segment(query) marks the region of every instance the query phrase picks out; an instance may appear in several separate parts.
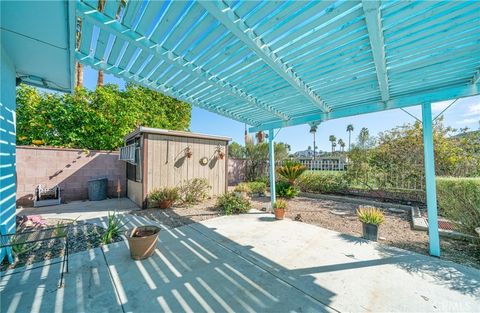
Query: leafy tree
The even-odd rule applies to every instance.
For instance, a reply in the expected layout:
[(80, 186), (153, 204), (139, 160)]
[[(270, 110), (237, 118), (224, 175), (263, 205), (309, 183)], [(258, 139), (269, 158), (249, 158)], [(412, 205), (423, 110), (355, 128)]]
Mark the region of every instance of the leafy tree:
[[(269, 151), (267, 143), (259, 143), (255, 144), (251, 143), (247, 143), (245, 148), (246, 156), (246, 174), (247, 180), (252, 181), (261, 177), (265, 176), (269, 157)], [(277, 162), (285, 159), (288, 157), (288, 153), (287, 144), (283, 143), (275, 143), (274, 146), (275, 159)]]
[(246, 152), (245, 147), (236, 142), (231, 142), (228, 147), (228, 151), (229, 157), (234, 158), (245, 158), (246, 154)]
[(188, 130), (191, 114), (191, 106), (187, 104), (148, 89), (128, 84), (123, 92), (116, 85), (108, 84), (93, 92), (82, 88), (77, 88), (74, 94), (63, 94), (41, 93), (35, 88), (22, 85), (17, 89), (17, 143), (21, 145), (30, 145), (30, 144), (106, 150), (115, 149), (123, 144), (123, 137), (139, 125), (143, 126), (179, 130)]
[(367, 147), (373, 145), (372, 140), (372, 139), (370, 136), (368, 128), (364, 127), (360, 130), (360, 132), (357, 140), (359, 145), (362, 149), (369, 148)]

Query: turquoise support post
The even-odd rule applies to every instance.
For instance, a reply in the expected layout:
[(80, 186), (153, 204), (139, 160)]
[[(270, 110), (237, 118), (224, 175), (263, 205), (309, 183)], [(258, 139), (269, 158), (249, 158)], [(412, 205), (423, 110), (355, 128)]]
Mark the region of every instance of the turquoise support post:
[(274, 133), (273, 129), (270, 129), (268, 133), (269, 145), (269, 163), (270, 185), (270, 192), (271, 204), (271, 208), (273, 211), (274, 204), (276, 201), (275, 179), (275, 166), (274, 145)]
[(432, 123), (431, 102), (424, 102), (422, 106), (423, 141), (424, 145), (424, 161), (426, 185), (426, 195), (428, 214), (428, 223), (429, 237), (430, 255), (440, 257), (440, 247), (438, 226), (437, 207), (435, 173), (434, 149), (433, 144), (433, 128)]

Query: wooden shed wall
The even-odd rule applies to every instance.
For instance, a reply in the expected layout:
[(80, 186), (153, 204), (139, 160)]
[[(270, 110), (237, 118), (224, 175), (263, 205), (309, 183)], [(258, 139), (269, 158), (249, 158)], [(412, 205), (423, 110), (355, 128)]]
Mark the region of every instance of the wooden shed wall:
[[(185, 181), (194, 178), (206, 178), (211, 186), (210, 195), (217, 195), (226, 192), (226, 168), (227, 156), (226, 149), (227, 142), (219, 140), (182, 137), (153, 134), (149, 134), (145, 137), (147, 149), (147, 165), (146, 186), (146, 193), (150, 192), (152, 189), (160, 187), (172, 187), (179, 186)], [(225, 154), (225, 158), (223, 160), (217, 157), (217, 146), (220, 146)], [(185, 152), (188, 146), (193, 155), (190, 159), (186, 157)], [(200, 161), (204, 156), (209, 160), (207, 165), (201, 165)]]

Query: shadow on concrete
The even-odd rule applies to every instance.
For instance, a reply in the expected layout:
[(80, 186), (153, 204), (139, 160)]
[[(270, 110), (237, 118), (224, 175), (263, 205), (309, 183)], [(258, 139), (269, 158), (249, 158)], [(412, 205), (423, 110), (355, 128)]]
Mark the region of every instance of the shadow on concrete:
[[(191, 224), (176, 228), (171, 228), (160, 223), (162, 229), (156, 251), (151, 258), (141, 261), (133, 261), (130, 257), (126, 241), (71, 255), (70, 273), (66, 274), (65, 288), (56, 289), (59, 268), (53, 267), (16, 274), (2, 278), (0, 285), (2, 295), (1, 312), (7, 312), (109, 312), (157, 312), (161, 311), (182, 312), (319, 312), (333, 311), (328, 306), (335, 294), (315, 282), (313, 277), (299, 274), (276, 263), (253, 251), (251, 246), (241, 245), (201, 224)], [(140, 225), (158, 223), (138, 216), (128, 215), (127, 228)], [(98, 217), (89, 221), (106, 225), (107, 217)], [(308, 293), (298, 289), (298, 285), (307, 286)]]

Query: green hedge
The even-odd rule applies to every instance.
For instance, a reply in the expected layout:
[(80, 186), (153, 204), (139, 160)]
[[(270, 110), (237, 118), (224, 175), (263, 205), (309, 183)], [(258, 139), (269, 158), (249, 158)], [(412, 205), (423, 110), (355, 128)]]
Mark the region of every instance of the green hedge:
[(437, 187), (437, 197), (441, 215), (446, 217), (456, 223), (459, 230), (464, 233), (474, 236), (478, 236), (475, 230), (476, 227), (480, 227), (480, 177), (472, 178), (439, 177), (436, 179)]
[(321, 171), (308, 171), (303, 173), (298, 180), (297, 184), (303, 192), (321, 193), (341, 193), (345, 191), (348, 187), (348, 180), (345, 172)]

